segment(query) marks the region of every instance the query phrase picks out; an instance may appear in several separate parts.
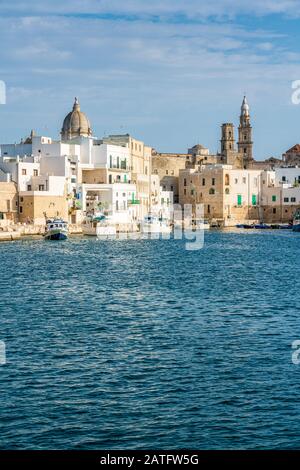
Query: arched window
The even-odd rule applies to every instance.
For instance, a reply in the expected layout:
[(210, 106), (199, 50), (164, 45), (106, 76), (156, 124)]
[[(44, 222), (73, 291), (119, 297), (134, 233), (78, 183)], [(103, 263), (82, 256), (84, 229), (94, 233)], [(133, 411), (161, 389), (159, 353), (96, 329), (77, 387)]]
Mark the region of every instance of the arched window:
[(225, 189), (225, 194), (229, 195), (230, 193), (230, 189), (228, 188)]
[(214, 188), (210, 188), (209, 193), (210, 195), (214, 195), (215, 193), (215, 189)]
[(226, 174), (225, 177), (225, 185), (228, 186), (230, 185), (230, 178), (229, 174)]

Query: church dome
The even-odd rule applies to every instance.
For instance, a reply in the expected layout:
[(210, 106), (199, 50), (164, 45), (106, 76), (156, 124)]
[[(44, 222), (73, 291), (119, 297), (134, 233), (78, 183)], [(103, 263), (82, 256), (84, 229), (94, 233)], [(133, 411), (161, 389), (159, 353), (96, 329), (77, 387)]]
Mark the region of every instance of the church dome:
[(79, 102), (77, 98), (76, 98), (73, 106), (73, 110), (66, 116), (64, 120), (63, 125), (61, 132), (61, 136), (62, 140), (67, 140), (75, 138), (81, 136), (87, 137), (92, 135), (92, 131), (90, 123), (85, 113), (80, 110), (80, 106)]

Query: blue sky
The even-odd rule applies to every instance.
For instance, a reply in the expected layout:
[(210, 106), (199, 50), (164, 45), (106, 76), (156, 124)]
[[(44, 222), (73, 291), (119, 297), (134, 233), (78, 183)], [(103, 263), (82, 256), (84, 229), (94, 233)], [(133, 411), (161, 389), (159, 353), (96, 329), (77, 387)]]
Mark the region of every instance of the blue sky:
[(0, 105), (0, 142), (14, 142), (26, 136), (33, 127), (39, 133), (58, 137), (63, 119), (72, 106), (75, 96), (79, 97), (82, 109), (90, 118), (95, 135), (129, 132), (160, 151), (183, 152), (195, 143), (201, 143), (214, 152), (219, 149), (220, 127), (222, 122), (233, 122), (237, 127), (241, 102), (245, 91), (251, 108), (255, 155), (257, 159), (281, 155), (283, 151), (300, 141), (300, 106), (293, 105), (291, 99), (291, 82), (300, 78), (300, 1), (292, 0), (217, 0), (210, 2), (199, 0), (126, 0), (76, 0), (12, 1), (0, 0), (0, 80), (4, 80), (7, 86), (7, 105)]

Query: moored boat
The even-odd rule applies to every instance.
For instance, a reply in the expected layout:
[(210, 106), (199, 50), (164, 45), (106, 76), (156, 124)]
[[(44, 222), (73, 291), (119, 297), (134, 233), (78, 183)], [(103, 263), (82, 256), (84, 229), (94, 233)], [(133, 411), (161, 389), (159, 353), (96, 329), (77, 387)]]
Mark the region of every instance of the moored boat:
[(116, 225), (107, 217), (102, 214), (96, 216), (91, 218), (87, 218), (82, 225), (82, 231), (84, 235), (89, 236), (95, 236), (99, 238), (106, 238), (115, 237), (117, 234)]
[(44, 236), (45, 240), (64, 240), (68, 238), (68, 226), (67, 222), (62, 219), (58, 218), (53, 218), (55, 219), (47, 219), (46, 224), (46, 226)]
[(171, 231), (171, 227), (167, 220), (150, 214), (148, 214), (141, 223), (141, 232), (145, 234), (150, 233), (170, 233)]

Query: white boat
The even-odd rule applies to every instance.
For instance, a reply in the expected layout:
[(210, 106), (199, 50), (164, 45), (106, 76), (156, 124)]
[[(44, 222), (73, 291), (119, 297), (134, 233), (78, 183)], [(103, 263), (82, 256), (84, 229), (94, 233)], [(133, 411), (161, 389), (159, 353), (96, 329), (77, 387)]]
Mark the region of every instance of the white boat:
[(104, 238), (115, 237), (117, 233), (116, 226), (109, 218), (103, 215), (99, 215), (90, 219), (86, 219), (82, 225), (82, 231), (84, 235), (91, 236), (95, 236), (100, 238)]
[(172, 229), (170, 225), (166, 219), (163, 219), (149, 214), (149, 215), (145, 216), (144, 220), (141, 223), (141, 232), (145, 234), (148, 233), (170, 233)]
[(53, 218), (55, 219), (47, 219), (46, 224), (46, 226), (44, 236), (45, 240), (64, 240), (68, 238), (68, 226), (67, 222), (62, 219), (58, 218)]

